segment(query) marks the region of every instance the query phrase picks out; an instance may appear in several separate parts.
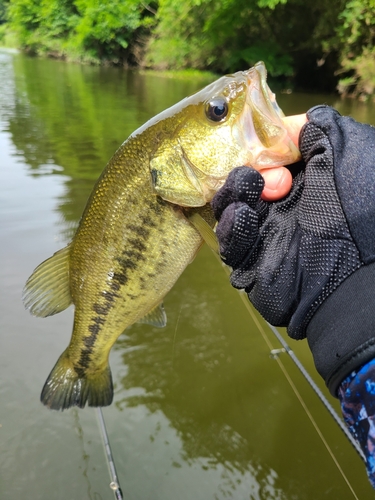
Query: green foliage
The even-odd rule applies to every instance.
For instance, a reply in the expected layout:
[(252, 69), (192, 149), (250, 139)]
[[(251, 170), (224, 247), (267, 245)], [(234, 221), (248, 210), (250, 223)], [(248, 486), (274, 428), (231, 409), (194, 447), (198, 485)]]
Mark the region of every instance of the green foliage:
[(369, 96), (373, 96), (375, 99), (375, 47), (364, 47), (361, 54), (354, 58), (347, 58), (342, 60), (343, 72), (351, 71), (353, 75), (339, 80), (338, 87), (339, 92), (344, 95), (351, 95), (355, 97), (359, 97), (362, 100), (366, 100)]
[(6, 23), (7, 15), (8, 1), (6, 0), (0, 0), (0, 44), (4, 46), (6, 34)]
[(0, 24), (2, 24), (6, 22), (7, 16), (7, 11), (9, 3), (9, 0), (0, 0)]
[(244, 49), (237, 50), (230, 59), (230, 66), (235, 68), (242, 66), (250, 67), (259, 61), (264, 61), (269, 74), (275, 77), (283, 75), (286, 76), (292, 76), (293, 72), (293, 61), (290, 55), (282, 52), (278, 46), (275, 46), (267, 42), (255, 42), (254, 44)]
[(363, 46), (368, 46), (374, 42), (375, 36), (375, 0), (350, 0), (346, 5), (340, 16), (341, 23), (338, 27), (337, 31), (342, 42), (346, 41), (346, 51), (351, 51)]
[[(105, 62), (146, 67), (162, 70), (179, 70), (188, 68), (211, 71), (222, 74), (249, 67), (259, 60), (264, 61), (271, 77), (277, 77), (289, 86), (295, 85), (310, 89), (331, 90), (336, 86), (339, 72), (341, 77), (338, 87), (340, 92), (363, 96), (374, 93), (375, 0), (315, 0), (311, 3), (304, 0), (155, 0), (150, 4), (134, 0), (0, 0), (0, 39), (11, 32), (16, 34), (19, 46), (30, 52), (95, 63)], [(7, 19), (6, 27), (1, 25)]]
[(375, 50), (374, 46), (375, 38), (375, 0), (353, 0), (348, 2), (345, 8), (340, 15), (340, 24), (337, 29), (338, 40), (341, 45), (341, 69), (340, 73), (350, 74), (339, 81), (338, 88), (339, 92), (345, 94), (351, 94), (355, 96), (359, 96), (363, 99), (371, 95), (375, 96)]
[(109, 60), (113, 62), (118, 62), (123, 60), (130, 45), (135, 45), (137, 31), (142, 27), (150, 25), (150, 16), (144, 16), (144, 8), (142, 3), (137, 0), (112, 0), (108, 1), (98, 0), (75, 0), (75, 5), (77, 9), (77, 21), (74, 27), (74, 33), (67, 45), (74, 50), (83, 51), (91, 58), (98, 61)]
[(258, 0), (257, 5), (262, 8), (268, 8), (273, 9), (279, 4), (286, 4), (287, 0)]
[(107, 59), (113, 62), (131, 62), (138, 57), (135, 50), (142, 32), (142, 28), (148, 29), (152, 25), (153, 16), (140, 0), (135, 0), (104, 0), (13, 0), (9, 9), (9, 28), (16, 32), (20, 46), (33, 53), (41, 53), (74, 59), (80, 59), (97, 63)]
[(159, 69), (180, 69), (189, 67), (194, 68), (204, 68), (207, 64), (210, 52), (210, 41), (202, 33), (207, 12), (214, 7), (215, 2), (212, 0), (189, 0), (185, 1), (173, 0), (159, 0), (155, 29), (152, 37), (149, 43), (145, 62), (148, 65), (155, 66)]
[(278, 4), (285, 4), (287, 0), (227, 0), (219, 2), (215, 0), (187, 0), (183, 2), (176, 0), (159, 0), (159, 7), (157, 15), (157, 22), (148, 49), (146, 61), (149, 65), (161, 68), (208, 68), (221, 73), (235, 70), (241, 67), (249, 66), (260, 60), (264, 60), (271, 74), (278, 75), (289, 75), (293, 72), (291, 63), (292, 59), (274, 37), (270, 37), (272, 29), (263, 29), (261, 18), (271, 14)]
[(180, 68), (189, 67), (210, 69), (218, 73), (231, 72), (251, 65), (259, 60), (263, 60), (272, 76), (291, 77), (301, 65), (304, 72), (308, 73), (304, 67), (308, 55), (313, 66), (322, 54), (321, 41), (332, 36), (332, 27), (336, 22), (345, 0), (316, 0), (312, 3), (299, 0), (160, 0), (155, 26), (148, 49), (146, 61), (149, 65), (164, 68)]
[(17, 0), (10, 3), (8, 14), (10, 23), (10, 28), (16, 33), (18, 40), (20, 46), (30, 52), (35, 53), (47, 53), (59, 55), (64, 55), (63, 45), (64, 39), (68, 34), (71, 28), (75, 13), (75, 7), (72, 0)]

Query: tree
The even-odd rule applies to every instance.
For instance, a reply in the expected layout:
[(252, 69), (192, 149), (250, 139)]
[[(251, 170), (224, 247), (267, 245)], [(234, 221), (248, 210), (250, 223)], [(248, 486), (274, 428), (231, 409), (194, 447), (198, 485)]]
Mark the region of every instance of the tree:
[(17, 34), (19, 45), (26, 50), (38, 54), (44, 54), (99, 63), (105, 61), (124, 64), (139, 62), (136, 52), (137, 45), (140, 41), (143, 29), (147, 30), (153, 21), (152, 8), (146, 5), (139, 0), (80, 0), (13, 0), (9, 8), (9, 27)]
[(307, 89), (331, 90), (338, 86), (340, 92), (363, 96), (375, 93), (375, 0), (315, 0), (311, 3), (304, 0), (155, 0), (150, 4), (135, 0), (14, 0), (0, 0), (0, 23), (7, 19), (8, 28), (17, 34), (19, 45), (26, 51), (88, 62), (147, 66), (152, 68), (171, 69), (195, 68), (208, 70), (222, 74), (246, 68), (260, 60), (264, 61), (271, 77), (277, 77), (284, 85)]
[[(339, 91), (344, 94), (350, 94), (366, 99), (368, 95), (375, 95), (375, 49), (374, 45), (375, 39), (375, 0), (352, 0), (347, 3), (339, 18), (340, 23), (337, 29), (337, 42), (340, 48), (340, 54), (341, 70), (339, 73), (348, 75), (340, 80), (338, 87)], [(327, 50), (331, 49), (328, 45)]]
[(263, 60), (272, 76), (285, 77), (296, 77), (297, 84), (309, 87), (331, 88), (337, 82), (332, 82), (332, 74), (338, 67), (337, 58), (328, 57), (326, 65), (317, 65), (316, 61), (322, 58), (322, 40), (332, 37), (338, 16), (346, 0), (316, 0), (310, 3), (303, 0), (196, 0), (159, 0), (159, 7), (154, 28), (146, 56), (148, 65), (166, 68), (181, 68), (186, 67), (207, 68), (220, 73), (230, 72), (250, 66), (259, 60)]

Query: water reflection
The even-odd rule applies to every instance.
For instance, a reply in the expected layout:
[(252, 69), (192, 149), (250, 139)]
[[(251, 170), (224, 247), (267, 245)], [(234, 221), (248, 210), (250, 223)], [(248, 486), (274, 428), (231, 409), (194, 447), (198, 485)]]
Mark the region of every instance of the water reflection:
[[(243, 323), (233, 321), (230, 326), (225, 314), (218, 314), (222, 306), (222, 288), (213, 292), (210, 282), (206, 291), (193, 279), (184, 277), (176, 290), (171, 293), (166, 302), (170, 325), (161, 330), (147, 328), (142, 325), (135, 325), (120, 339), (116, 346), (126, 367), (126, 373), (118, 381), (116, 405), (122, 411), (137, 407), (146, 407), (150, 415), (156, 415), (159, 421), (150, 432), (150, 441), (157, 442), (164, 420), (175, 431), (181, 447), (178, 459), (173, 460), (172, 467), (199, 465), (203, 471), (216, 471), (220, 478), (220, 490), (224, 498), (241, 498), (262, 499), (287, 499), (275, 470), (260, 460), (256, 448), (262, 444), (263, 438), (256, 435), (259, 429), (256, 422), (263, 418), (262, 411), (256, 416), (260, 406), (267, 413), (274, 397), (269, 393), (270, 379), (259, 377), (254, 388), (253, 366), (244, 360), (251, 350), (253, 359), (269, 361), (266, 353), (246, 340)], [(210, 262), (208, 252), (194, 273), (199, 274), (206, 265), (208, 274), (212, 271), (216, 261)], [(275, 433), (279, 425), (276, 419), (269, 427), (268, 432)], [(231, 298), (232, 311), (241, 315)], [(251, 427), (246, 428), (246, 419), (252, 419)]]
[[(206, 471), (218, 474), (223, 495), (217, 498), (290, 499), (297, 490), (299, 499), (308, 498), (303, 490), (311, 491), (315, 482), (306, 469), (305, 462), (316, 453), (316, 439), (303, 427), (293, 428), (292, 422), (304, 417), (295, 403), (278, 371), (277, 364), (271, 359), (264, 343), (260, 342), (255, 326), (244, 313), (235, 291), (228, 290), (224, 273), (218, 272), (217, 263), (205, 249), (183, 276), (167, 298), (168, 327), (162, 330), (152, 329), (136, 324), (115, 345), (127, 369), (117, 381), (116, 398), (118, 407), (125, 412), (132, 408), (145, 408), (148, 415), (155, 415), (156, 421), (150, 432), (150, 439), (161, 447), (159, 434), (170, 436), (163, 427), (171, 427), (176, 433), (181, 448), (173, 463), (191, 467), (198, 466)], [(299, 484), (288, 483), (289, 470), (284, 457), (286, 448)], [(304, 460), (296, 460), (300, 453), (304, 453)]]
[(182, 85), (168, 79), (161, 87), (152, 75), (145, 77), (136, 72), (124, 71), (112, 68), (97, 68), (72, 64), (64, 64), (51, 60), (37, 60), (20, 56), (13, 57), (3, 53), (2, 57), (4, 73), (1, 77), (3, 113), (18, 153), (29, 166), (33, 175), (62, 174), (70, 178), (65, 181), (66, 189), (64, 198), (60, 200), (59, 209), (68, 225), (65, 237), (69, 239), (85, 205), (94, 183), (110, 158), (122, 142), (138, 127), (157, 113), (198, 88), (198, 83), (187, 81)]
[(81, 450), (83, 467), (80, 465), (81, 472), (87, 484), (87, 498), (90, 500), (100, 500), (101, 496), (97, 492), (93, 493), (91, 484), (88, 472), (89, 470), (90, 457), (86, 450), (85, 445), (85, 440), (84, 431), (79, 417), (79, 413), (77, 409), (73, 407), (72, 412), (74, 420), (74, 429), (78, 437), (79, 442)]

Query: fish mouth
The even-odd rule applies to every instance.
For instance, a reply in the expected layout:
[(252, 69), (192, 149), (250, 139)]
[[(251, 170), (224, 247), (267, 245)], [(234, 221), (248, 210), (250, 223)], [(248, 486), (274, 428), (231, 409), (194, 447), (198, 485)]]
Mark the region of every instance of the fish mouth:
[[(192, 146), (189, 134), (180, 134), (182, 128), (177, 129), (178, 133), (172, 142), (173, 148), (163, 148), (150, 159), (151, 182), (153, 191), (164, 200), (176, 205), (187, 207), (196, 207), (203, 206), (212, 200), (215, 193), (223, 186), (230, 171), (237, 166), (245, 165), (261, 171), (267, 168), (273, 168), (293, 163), (299, 159), (300, 153), (289, 136), (282, 119), (284, 115), (266, 82), (267, 74), (264, 63), (260, 62), (248, 70), (225, 76), (191, 97), (189, 102), (194, 106), (199, 105), (199, 110), (215, 95), (224, 96), (234, 113), (217, 122), (215, 145), (212, 149), (204, 147), (204, 138), (194, 136), (196, 140), (201, 141), (197, 152)], [(211, 154), (210, 160), (206, 159), (208, 149)], [(193, 115), (192, 127), (197, 118)], [(187, 124), (192, 124), (188, 119)]]
[[(246, 87), (246, 94), (244, 107), (238, 119), (232, 130), (232, 135), (240, 152), (238, 158), (239, 163), (231, 168), (241, 165), (249, 166), (258, 170), (269, 169), (294, 163), (300, 158), (300, 153), (289, 136), (282, 119), (285, 115), (277, 103), (275, 95), (270, 89), (267, 83), (267, 71), (263, 62), (259, 62), (247, 71), (237, 73), (233, 76), (238, 78)], [(206, 174), (190, 161), (188, 155), (180, 144), (182, 155), (181, 155), (183, 169), (186, 177), (195, 188), (200, 197), (200, 204), (210, 202), (215, 194), (224, 184), (229, 172), (224, 172), (220, 175)]]
[(242, 139), (242, 145), (250, 154), (250, 159), (247, 165), (259, 170), (281, 166), (293, 163), (299, 159), (300, 153), (289, 136), (282, 119), (285, 115), (277, 103), (275, 95), (270, 89), (267, 83), (267, 71), (263, 62), (259, 62), (246, 72), (247, 80), (247, 88), (245, 108), (240, 119), (239, 128)]
[(251, 103), (254, 111), (259, 113), (271, 120), (276, 124), (282, 125), (282, 119), (285, 115), (277, 103), (275, 95), (270, 89), (267, 83), (267, 71), (264, 64), (261, 60), (247, 72), (247, 82), (248, 86), (247, 101)]

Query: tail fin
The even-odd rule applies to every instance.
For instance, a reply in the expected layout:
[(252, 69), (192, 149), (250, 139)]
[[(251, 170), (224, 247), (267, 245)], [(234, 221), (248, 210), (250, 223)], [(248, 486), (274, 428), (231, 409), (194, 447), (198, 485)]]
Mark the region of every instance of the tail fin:
[(113, 398), (113, 386), (111, 372), (108, 364), (101, 372), (92, 374), (83, 372), (82, 375), (76, 371), (72, 362), (69, 358), (67, 351), (64, 351), (49, 375), (41, 393), (41, 402), (50, 409), (59, 410), (63, 410), (75, 406), (82, 408), (87, 404), (96, 407), (111, 405)]

